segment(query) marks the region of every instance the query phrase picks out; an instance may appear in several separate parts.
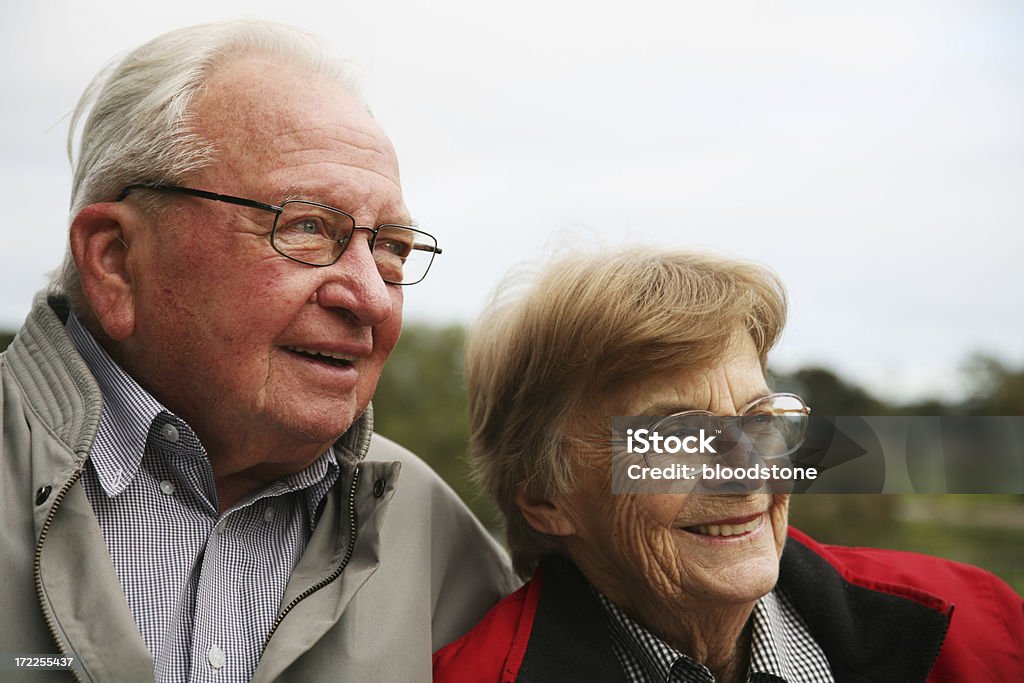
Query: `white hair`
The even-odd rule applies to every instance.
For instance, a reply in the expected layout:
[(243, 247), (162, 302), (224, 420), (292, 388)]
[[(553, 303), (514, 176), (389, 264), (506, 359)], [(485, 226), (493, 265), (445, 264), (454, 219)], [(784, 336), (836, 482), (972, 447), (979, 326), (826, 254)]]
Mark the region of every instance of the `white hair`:
[[(254, 55), (270, 57), (332, 79), (366, 104), (358, 90), (356, 70), (352, 63), (339, 57), (323, 40), (296, 28), (266, 21), (240, 20), (185, 27), (159, 36), (107, 65), (87, 86), (72, 115), (67, 144), (73, 175), (69, 224), (81, 209), (92, 203), (115, 200), (128, 184), (154, 182), (177, 182), (211, 164), (217, 153), (215, 141), (205, 140), (194, 132), (192, 105), (214, 69), (236, 58)], [(51, 287), (66, 294), (77, 311), (87, 308), (79, 274), (69, 245), (62, 266), (53, 273)], [(75, 133), (84, 119), (80, 135)]]

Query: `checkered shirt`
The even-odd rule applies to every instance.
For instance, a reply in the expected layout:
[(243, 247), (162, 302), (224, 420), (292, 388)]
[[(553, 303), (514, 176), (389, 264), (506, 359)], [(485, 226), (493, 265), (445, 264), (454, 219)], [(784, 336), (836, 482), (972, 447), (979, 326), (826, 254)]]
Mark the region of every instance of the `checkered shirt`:
[[(752, 617), (753, 626), (749, 667), (746, 679), (747, 683), (834, 683), (829, 664), (819, 645), (815, 642), (806, 625), (784, 592), (777, 588), (756, 603)], [(715, 678), (709, 669), (667, 644), (634, 621), (595, 588), (594, 593), (604, 608), (614, 651), (628, 680), (634, 683), (715, 683)]]
[(154, 658), (156, 682), (249, 682), (277, 614), (290, 574), (303, 553), (317, 519), (317, 509), (341, 471), (331, 448), (304, 470), (282, 478), (242, 500), (221, 515), (213, 472), (205, 449), (189, 425), (160, 404), (119, 367), (72, 314), (67, 323), (68, 332), (98, 382), (104, 398), (100, 427), (81, 481), (99, 523), (117, 575), (143, 639)]

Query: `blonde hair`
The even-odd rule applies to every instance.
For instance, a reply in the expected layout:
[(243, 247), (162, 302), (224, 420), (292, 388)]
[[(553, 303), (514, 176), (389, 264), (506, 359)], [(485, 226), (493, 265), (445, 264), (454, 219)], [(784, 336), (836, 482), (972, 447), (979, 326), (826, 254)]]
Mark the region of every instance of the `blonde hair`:
[(564, 257), (551, 261), (528, 282), (505, 281), (470, 332), (466, 354), (470, 431), (470, 456), (477, 478), (502, 511), (515, 568), (523, 577), (530, 573), (540, 558), (560, 548), (555, 539), (535, 531), (524, 519), (513, 499), (520, 490), (529, 500), (547, 500), (572, 491), (576, 449), (573, 445), (574, 429), (584, 412), (629, 389), (638, 381), (666, 371), (697, 370), (722, 356), (738, 326), (748, 331), (763, 362), (784, 327), (787, 305), (784, 287), (776, 275), (762, 266), (705, 253), (639, 247)]
[[(216, 141), (202, 139), (192, 130), (192, 105), (216, 67), (243, 56), (267, 56), (330, 78), (360, 98), (354, 65), (336, 55), (324, 41), (299, 29), (282, 24), (253, 20), (238, 20), (185, 27), (163, 34), (107, 65), (86, 88), (72, 115), (67, 145), (73, 171), (70, 220), (86, 205), (116, 199), (125, 186), (135, 183), (182, 181), (187, 175), (207, 167), (216, 158)], [(76, 264), (68, 246), (62, 266), (53, 274), (51, 287), (67, 294), (76, 310), (83, 310), (85, 301)], [(78, 155), (73, 152), (80, 123), (82, 128), (78, 141)], [(282, 93), (267, 92), (266, 97), (280, 97)]]

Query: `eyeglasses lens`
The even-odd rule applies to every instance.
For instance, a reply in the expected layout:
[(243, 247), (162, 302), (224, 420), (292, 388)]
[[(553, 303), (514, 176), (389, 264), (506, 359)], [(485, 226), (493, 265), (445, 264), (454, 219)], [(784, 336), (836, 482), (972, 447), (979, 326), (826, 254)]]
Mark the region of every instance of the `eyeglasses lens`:
[[(282, 254), (299, 262), (318, 266), (331, 265), (339, 259), (349, 242), (356, 227), (354, 221), (348, 214), (311, 203), (299, 201), (285, 202), (274, 227), (273, 247)], [(436, 252), (436, 240), (427, 233), (403, 226), (384, 225), (379, 228), (373, 241), (373, 255), (378, 271), (386, 282), (397, 284), (414, 284), (424, 279)]]

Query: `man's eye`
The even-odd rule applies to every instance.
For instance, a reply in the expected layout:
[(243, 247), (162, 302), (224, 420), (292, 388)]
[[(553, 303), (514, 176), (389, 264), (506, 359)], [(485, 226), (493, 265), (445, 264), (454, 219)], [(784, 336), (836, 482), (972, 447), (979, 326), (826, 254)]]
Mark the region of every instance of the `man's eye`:
[(301, 219), (290, 226), (295, 231), (308, 235), (322, 234), (323, 231), (321, 222), (314, 218), (307, 218)]
[(395, 239), (377, 239), (374, 246), (374, 250), (388, 254), (390, 256), (396, 256), (404, 259), (409, 253), (412, 247), (409, 243)]

